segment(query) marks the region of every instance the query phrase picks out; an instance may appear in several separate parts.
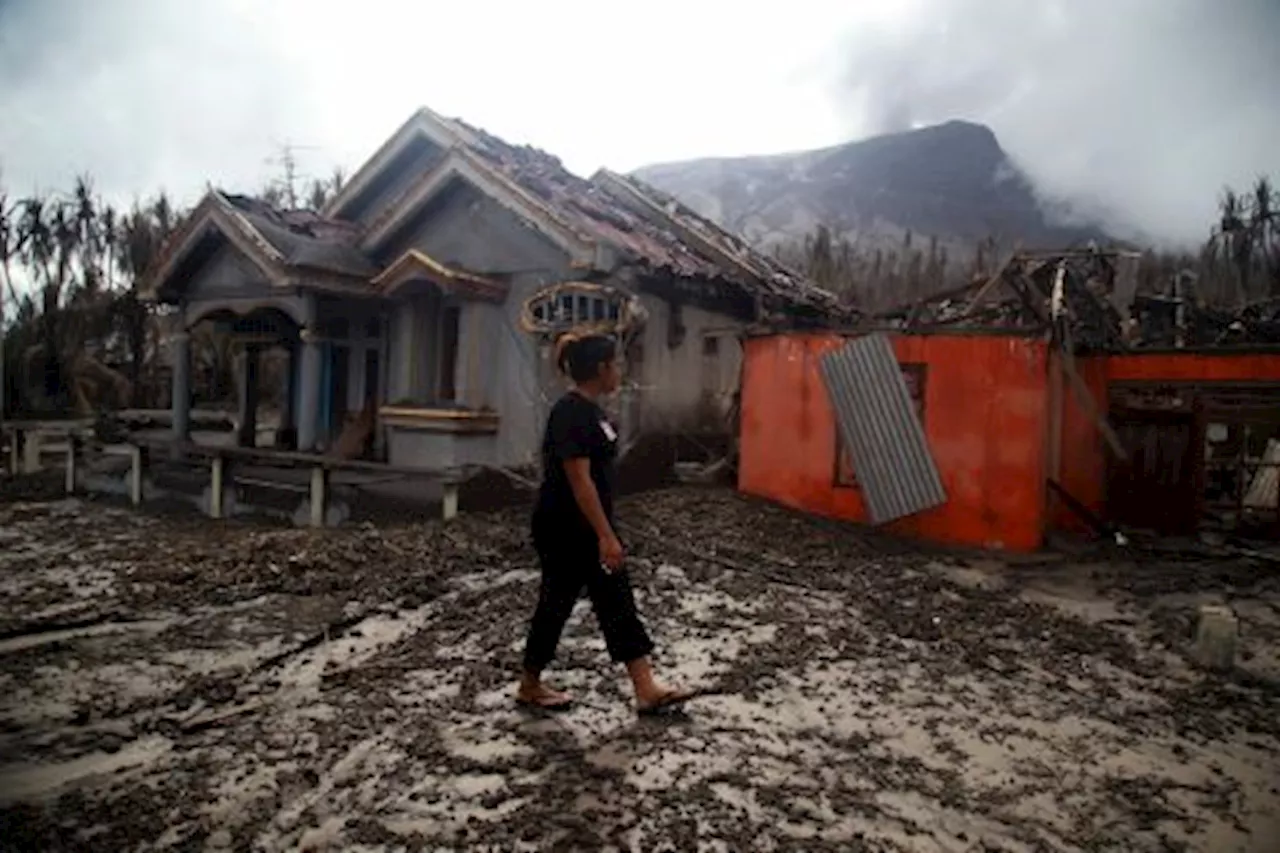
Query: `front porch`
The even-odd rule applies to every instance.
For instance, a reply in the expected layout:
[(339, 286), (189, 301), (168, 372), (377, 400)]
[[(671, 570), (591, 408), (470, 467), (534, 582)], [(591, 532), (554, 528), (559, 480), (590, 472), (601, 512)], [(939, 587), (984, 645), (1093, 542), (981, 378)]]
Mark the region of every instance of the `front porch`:
[[(308, 324), (298, 323), (287, 304), (255, 304), (239, 315), (234, 306), (193, 304), (186, 309), (193, 322), (172, 337), (172, 437), (176, 442), (329, 454), (351, 459), (377, 459), (381, 448), (376, 441), (376, 415), (382, 395), (384, 354), (382, 307), (367, 300), (316, 301), (311, 313), (319, 318)], [(197, 382), (205, 372), (192, 350), (192, 333), (201, 323), (208, 323), (233, 354), (236, 400), (234, 431), (230, 435), (193, 432), (190, 418)]]

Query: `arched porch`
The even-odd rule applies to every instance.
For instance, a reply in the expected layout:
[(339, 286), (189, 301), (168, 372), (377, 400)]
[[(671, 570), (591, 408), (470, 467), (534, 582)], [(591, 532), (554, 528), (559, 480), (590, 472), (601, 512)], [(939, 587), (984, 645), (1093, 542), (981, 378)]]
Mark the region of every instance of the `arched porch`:
[[(230, 358), (234, 366), (237, 421), (234, 443), (238, 446), (316, 452), (331, 449), (342, 435), (350, 413), (374, 412), (382, 383), (382, 321), (377, 305), (368, 300), (326, 299), (305, 295), (255, 300), (205, 301), (186, 305), (180, 329), (172, 341), (174, 367), (172, 389), (174, 436), (180, 441), (191, 441), (191, 406), (208, 387), (210, 371), (219, 369), (218, 359)], [(210, 354), (207, 338), (203, 354), (193, 342), (193, 333), (213, 327), (219, 346), (230, 350)], [(352, 455), (364, 455), (369, 429)]]

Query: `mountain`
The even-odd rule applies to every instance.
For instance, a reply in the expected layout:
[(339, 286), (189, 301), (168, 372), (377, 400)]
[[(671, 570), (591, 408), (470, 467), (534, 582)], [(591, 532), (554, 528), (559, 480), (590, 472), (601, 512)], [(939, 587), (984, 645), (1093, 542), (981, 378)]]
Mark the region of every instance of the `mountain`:
[(707, 159), (645, 166), (635, 172), (635, 176), (673, 195), (703, 215), (763, 246), (777, 245), (813, 232), (818, 225), (826, 225), (835, 233), (866, 244), (900, 243), (908, 230), (918, 238), (935, 237), (954, 252), (994, 236), (1006, 245), (1020, 239), (1025, 248), (1057, 248), (1092, 239), (1108, 239), (1098, 228), (1063, 224), (1067, 211), (1047, 211), (1036, 195), (1032, 183), (1008, 157), (990, 128), (970, 122), (951, 121), (944, 124), (871, 138), (819, 150), (770, 156)]

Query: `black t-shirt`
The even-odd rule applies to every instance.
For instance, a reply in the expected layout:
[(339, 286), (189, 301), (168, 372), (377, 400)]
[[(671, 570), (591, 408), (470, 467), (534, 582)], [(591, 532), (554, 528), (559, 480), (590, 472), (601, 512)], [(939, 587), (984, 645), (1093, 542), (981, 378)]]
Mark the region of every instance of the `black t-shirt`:
[(600, 405), (573, 391), (560, 398), (550, 411), (542, 446), (543, 477), (534, 518), (535, 525), (544, 529), (562, 526), (564, 533), (594, 536), (594, 532), (577, 504), (564, 464), (568, 459), (589, 458), (590, 475), (599, 495), (606, 517), (612, 521), (614, 467), (617, 451), (617, 431)]

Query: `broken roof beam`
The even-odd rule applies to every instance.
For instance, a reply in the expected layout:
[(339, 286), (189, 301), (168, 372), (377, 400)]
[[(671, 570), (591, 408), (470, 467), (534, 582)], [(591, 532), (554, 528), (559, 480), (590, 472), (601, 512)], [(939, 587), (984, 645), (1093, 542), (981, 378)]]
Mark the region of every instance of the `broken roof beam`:
[(1054, 250), (1020, 251), (1016, 253), (1020, 260), (1054, 262), (1061, 260), (1103, 258), (1140, 258), (1143, 254), (1137, 251), (1121, 249), (1073, 249), (1069, 250)]
[(1009, 255), (996, 271), (976, 292), (962, 313), (961, 317), (968, 317), (990, 294), (1003, 279), (1006, 272), (1012, 264), (1017, 253), (1015, 249), (1014, 254)]
[(674, 231), (678, 237), (714, 259), (746, 276), (752, 282), (774, 290), (771, 271), (762, 269), (746, 258), (725, 248), (717, 241), (684, 223), (680, 217), (669, 211), (636, 186), (631, 179), (601, 168), (592, 180), (629, 209), (650, 221), (655, 217)]

